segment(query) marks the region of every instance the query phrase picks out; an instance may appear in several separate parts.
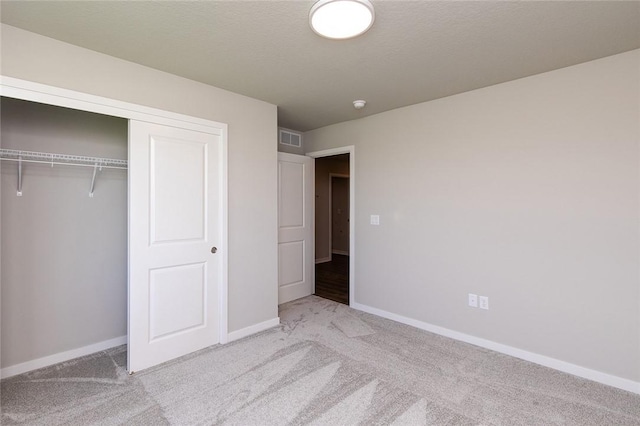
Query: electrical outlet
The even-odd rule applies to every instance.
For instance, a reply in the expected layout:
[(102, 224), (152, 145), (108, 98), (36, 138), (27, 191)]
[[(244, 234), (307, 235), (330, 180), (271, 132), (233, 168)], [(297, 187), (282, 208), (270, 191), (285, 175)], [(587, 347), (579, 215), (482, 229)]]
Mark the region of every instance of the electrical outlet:
[(485, 296), (480, 296), (479, 299), (479, 307), (482, 309), (488, 310), (489, 308), (489, 297)]
[(370, 224), (373, 225), (380, 225), (380, 216), (378, 215), (371, 215), (370, 218)]
[(471, 307), (478, 307), (478, 296), (475, 294), (468, 293), (468, 305)]

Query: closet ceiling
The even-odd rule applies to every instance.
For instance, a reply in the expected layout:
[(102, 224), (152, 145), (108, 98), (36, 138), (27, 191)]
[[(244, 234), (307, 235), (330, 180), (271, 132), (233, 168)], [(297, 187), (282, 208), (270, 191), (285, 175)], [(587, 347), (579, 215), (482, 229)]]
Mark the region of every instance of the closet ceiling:
[[(371, 30), (362, 37), (344, 41), (327, 40), (315, 35), (308, 26), (308, 13), (315, 0), (264, 1), (203, 1), (199, 2), (97, 1), (2, 1), (0, 17), (3, 23), (279, 105), (279, 124), (284, 127), (304, 131), (508, 81), (635, 49), (640, 48), (640, 2), (594, 1), (509, 2), (473, 1), (412, 1), (372, 0), (376, 10), (376, 20)], [(367, 99), (366, 109), (354, 110), (352, 100)]]

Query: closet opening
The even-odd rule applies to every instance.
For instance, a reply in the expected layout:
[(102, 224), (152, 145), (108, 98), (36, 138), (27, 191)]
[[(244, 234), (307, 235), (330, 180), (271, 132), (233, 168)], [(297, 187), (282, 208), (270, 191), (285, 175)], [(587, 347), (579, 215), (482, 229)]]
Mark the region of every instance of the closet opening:
[[(2, 150), (0, 200), (1, 350), (1, 367), (3, 377), (38, 368), (74, 357), (126, 344), (127, 329), (128, 203), (127, 159), (128, 155), (128, 119), (4, 97), (0, 101), (0, 146)], [(15, 161), (18, 150), (37, 154), (24, 155), (23, 161)]]

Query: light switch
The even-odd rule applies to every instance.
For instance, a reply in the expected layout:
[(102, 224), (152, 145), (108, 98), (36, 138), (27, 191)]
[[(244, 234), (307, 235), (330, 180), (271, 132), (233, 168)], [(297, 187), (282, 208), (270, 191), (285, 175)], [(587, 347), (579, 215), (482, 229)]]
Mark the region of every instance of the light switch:
[(378, 215), (371, 215), (370, 217), (370, 221), (371, 225), (379, 225), (380, 223), (380, 216)]

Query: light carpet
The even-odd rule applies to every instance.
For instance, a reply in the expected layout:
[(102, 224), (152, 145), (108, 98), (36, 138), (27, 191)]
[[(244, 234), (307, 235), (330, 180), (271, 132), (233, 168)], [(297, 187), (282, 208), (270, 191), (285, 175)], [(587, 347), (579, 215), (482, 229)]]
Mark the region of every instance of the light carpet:
[(213, 347), (131, 376), (126, 373), (126, 346), (116, 348), (4, 380), (1, 384), (1, 425), (113, 425), (276, 425), (585, 425), (640, 425), (640, 396), (447, 338), (354, 310), (334, 302), (312, 296), (280, 306), (281, 326), (226, 345)]

